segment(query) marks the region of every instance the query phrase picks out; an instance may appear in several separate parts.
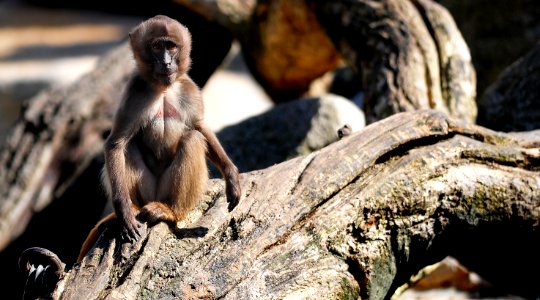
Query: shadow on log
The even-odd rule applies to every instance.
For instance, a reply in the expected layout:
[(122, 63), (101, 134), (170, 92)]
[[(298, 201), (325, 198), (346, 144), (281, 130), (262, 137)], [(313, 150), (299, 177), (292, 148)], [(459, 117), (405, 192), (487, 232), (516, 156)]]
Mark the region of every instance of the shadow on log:
[[(535, 246), (540, 240), (540, 132), (505, 134), (450, 119), (442, 113), (427, 110), (398, 114), (373, 124), (318, 151), (265, 169), (242, 174), (243, 196), (237, 208), (228, 215), (222, 180), (212, 180), (201, 204), (177, 227), (185, 229), (180, 238), (163, 224), (159, 224), (134, 246), (118, 244), (111, 232), (104, 234), (82, 263), (67, 270), (56, 291), (63, 299), (134, 299), (138, 298), (153, 299), (232, 299), (339, 298), (386, 299), (421, 268), (452, 255), (485, 278), (512, 293), (533, 299), (540, 295), (536, 277), (527, 274), (540, 268), (540, 262)], [(191, 228), (209, 230), (199, 235), (185, 234)]]

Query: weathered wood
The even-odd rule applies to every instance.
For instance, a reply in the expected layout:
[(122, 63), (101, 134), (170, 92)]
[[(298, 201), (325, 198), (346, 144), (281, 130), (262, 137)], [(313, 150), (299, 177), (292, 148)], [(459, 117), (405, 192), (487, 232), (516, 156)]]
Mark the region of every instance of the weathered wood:
[[(393, 117), (313, 154), (263, 170), (243, 174), (244, 201), (230, 216), (226, 213), (221, 181), (213, 180), (200, 208), (180, 227), (189, 226), (173, 235), (163, 226), (156, 226), (148, 239), (142, 241), (131, 251), (124, 247), (123, 256), (115, 255), (116, 243), (109, 234), (102, 239), (103, 255), (98, 251), (81, 266), (76, 266), (65, 278), (65, 298), (95, 295), (112, 298), (133, 295), (168, 299), (171, 295), (231, 298), (265, 298), (301, 295), (382, 297), (390, 293), (420, 267), (451, 254), (495, 283), (527, 296), (537, 296), (536, 278), (525, 276), (524, 269), (538, 270), (537, 248), (539, 133), (503, 134), (449, 120), (439, 114), (422, 112)], [(127, 48), (69, 89), (51, 91), (33, 100), (0, 154), (0, 191), (0, 247), (4, 245), (22, 230), (33, 210), (38, 210), (66, 187), (91, 158), (98, 155), (116, 102), (130, 70), (125, 64), (131, 56)], [(312, 0), (309, 7), (302, 1), (293, 4), (342, 17), (326, 30), (348, 34), (347, 27), (354, 33), (342, 40), (341, 46), (360, 40), (359, 48), (339, 48), (344, 58), (356, 51), (392, 70), (380, 78), (374, 66), (363, 75), (374, 95), (386, 89), (385, 84), (396, 84), (389, 92), (401, 91), (394, 101), (422, 99), (417, 106), (405, 103), (393, 111), (430, 107), (457, 114), (464, 114), (467, 103), (441, 104), (428, 102), (436, 99), (468, 99), (473, 80), (468, 69), (468, 54), (459, 42), (445, 43), (446, 36), (458, 36), (452, 23), (434, 24), (425, 20), (439, 20), (446, 13), (420, 0), (410, 2), (384, 1), (365, 14), (374, 18), (359, 27), (344, 25), (339, 22), (356, 19), (357, 8), (365, 9), (375, 2), (353, 1), (342, 7)], [(288, 2), (261, 1), (262, 9), (283, 8)], [(397, 13), (397, 23), (386, 24), (378, 22), (391, 20), (391, 13)], [(417, 95), (411, 80), (419, 80), (421, 93)], [(412, 59), (421, 57), (427, 61), (439, 61), (432, 66)], [(434, 34), (424, 45), (421, 38), (425, 33)], [(420, 66), (418, 73), (406, 70), (410, 66)], [(446, 83), (442, 77), (445, 72), (452, 74)], [(375, 37), (361, 41), (362, 34)]]
[(359, 0), (329, 1), (308, 0), (304, 1), (252, 1), (230, 0), (198, 1), (176, 0), (211, 20), (215, 20), (232, 31), (241, 42), (246, 60), (254, 76), (276, 102), (280, 102), (296, 98), (307, 91), (310, 83), (326, 72), (334, 70), (337, 66), (338, 53), (363, 79), (361, 86), (366, 89), (366, 113), (370, 123), (397, 112), (428, 108), (440, 110), (473, 123), (476, 117), (476, 76), (468, 49), (452, 17), (446, 9), (433, 1), (421, 0), (388, 0), (375, 2)]
[(345, 1), (323, 1), (311, 0), (322, 25), (326, 30), (344, 59), (362, 75), (365, 92), (365, 110), (368, 124), (397, 112), (431, 108), (446, 112), (453, 116), (473, 123), (476, 116), (476, 77), (468, 49), (450, 14), (444, 8), (433, 1), (416, 0), (410, 1), (395, 0), (377, 1), (349, 0)]
[[(540, 293), (535, 277), (523, 272), (540, 268), (540, 259), (533, 252), (540, 238), (540, 135), (538, 131), (525, 134), (502, 134), (448, 118), (443, 114), (431, 110), (398, 114), (376, 123), (319, 151), (261, 170), (242, 174), (243, 195), (237, 209), (227, 214), (223, 182), (213, 179), (200, 206), (172, 234), (164, 224), (151, 228), (149, 236), (133, 247), (118, 245), (112, 230), (106, 233), (81, 264), (69, 271), (60, 285), (65, 290), (62, 299), (85, 298), (90, 295), (99, 295), (98, 299), (275, 299), (298, 298), (334, 299), (343, 298), (384, 299), (422, 267), (450, 255), (467, 262), (493, 283), (526, 297), (537, 297)], [(494, 264), (498, 272), (487, 272)], [(490, 245), (490, 253), (482, 252)]]

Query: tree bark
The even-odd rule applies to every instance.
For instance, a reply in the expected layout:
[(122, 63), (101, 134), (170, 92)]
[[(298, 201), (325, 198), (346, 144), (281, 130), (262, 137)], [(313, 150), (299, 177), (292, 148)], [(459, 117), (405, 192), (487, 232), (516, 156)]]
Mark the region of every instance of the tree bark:
[(376, 123), (319, 151), (265, 169), (242, 174), (241, 179), (244, 193), (239, 204), (231, 213), (227, 213), (223, 181), (213, 180), (198, 208), (172, 231), (162, 224), (152, 227), (149, 235), (133, 246), (119, 244), (112, 229), (106, 232), (80, 265), (75, 265), (60, 282), (57, 292), (64, 299), (84, 298), (113, 299), (227, 299), (346, 298), (387, 299), (418, 270), (449, 255), (467, 263), (482, 276), (516, 294), (531, 298), (537, 297), (540, 293), (535, 276), (525, 275), (540, 268), (535, 246), (540, 242), (540, 132), (513, 134), (499, 133), (448, 118), (441, 113), (428, 110), (398, 114)]

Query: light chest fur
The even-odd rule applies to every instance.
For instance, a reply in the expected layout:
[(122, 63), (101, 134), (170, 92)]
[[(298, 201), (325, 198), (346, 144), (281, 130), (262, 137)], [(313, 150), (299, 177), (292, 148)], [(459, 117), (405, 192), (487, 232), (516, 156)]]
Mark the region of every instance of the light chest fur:
[(153, 152), (157, 159), (173, 155), (185, 131), (191, 129), (191, 119), (190, 112), (192, 111), (188, 105), (188, 101), (182, 98), (183, 94), (179, 86), (174, 86), (173, 88), (169, 88), (167, 92), (158, 94), (149, 102), (144, 114), (143, 123), (140, 129), (140, 134), (145, 145)]

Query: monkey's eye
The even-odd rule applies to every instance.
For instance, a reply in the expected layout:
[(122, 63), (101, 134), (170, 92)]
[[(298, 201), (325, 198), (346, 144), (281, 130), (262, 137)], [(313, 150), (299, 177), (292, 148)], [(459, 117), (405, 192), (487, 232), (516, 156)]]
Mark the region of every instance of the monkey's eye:
[(169, 41), (168, 40), (165, 44), (166, 49), (169, 51), (176, 51), (178, 47), (174, 42)]
[(163, 48), (162, 44), (158, 42), (155, 42), (151, 44), (151, 49), (154, 51), (161, 51)]

